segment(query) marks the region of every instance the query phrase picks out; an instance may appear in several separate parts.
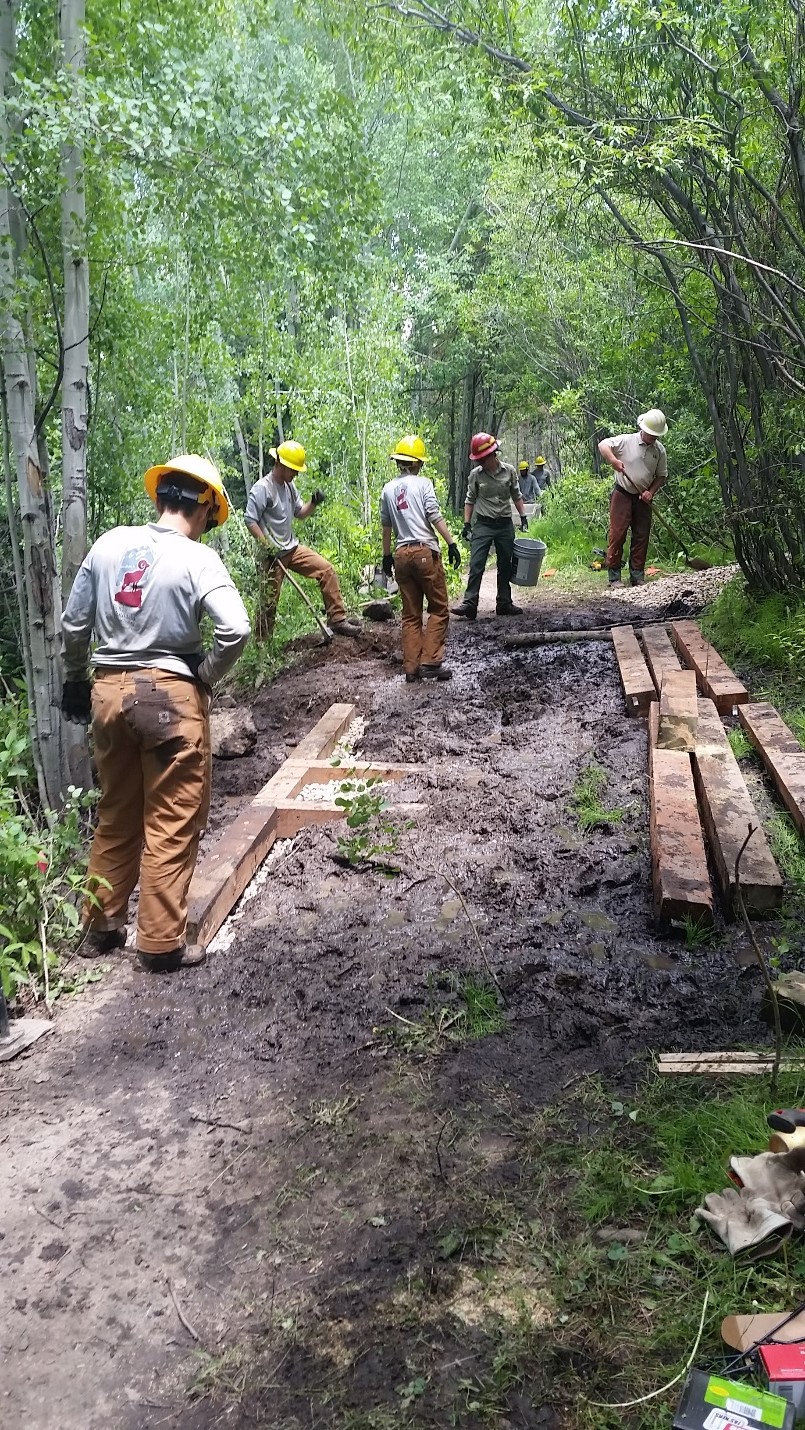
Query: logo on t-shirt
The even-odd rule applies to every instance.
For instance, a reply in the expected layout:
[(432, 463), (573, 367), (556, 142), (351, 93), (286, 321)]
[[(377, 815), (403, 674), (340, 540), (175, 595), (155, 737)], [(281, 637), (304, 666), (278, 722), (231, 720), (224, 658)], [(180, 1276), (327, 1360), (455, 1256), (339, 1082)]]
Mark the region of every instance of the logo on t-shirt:
[(398, 487), (395, 494), (396, 510), (400, 511), (409, 510), (409, 505), (407, 495), (407, 487), (404, 485)]
[(126, 552), (117, 573), (114, 600), (121, 605), (133, 609), (140, 609), (142, 604), (142, 589), (147, 580), (152, 558), (151, 549), (141, 547)]

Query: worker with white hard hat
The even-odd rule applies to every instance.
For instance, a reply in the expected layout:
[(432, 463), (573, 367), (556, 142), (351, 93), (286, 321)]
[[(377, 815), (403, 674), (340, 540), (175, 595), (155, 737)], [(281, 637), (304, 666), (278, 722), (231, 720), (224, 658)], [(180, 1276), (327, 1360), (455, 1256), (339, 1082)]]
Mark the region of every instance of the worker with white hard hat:
[(629, 561), (630, 583), (633, 587), (644, 583), (644, 571), (650, 536), (653, 498), (667, 479), (667, 454), (661, 439), (668, 431), (665, 413), (654, 407), (639, 416), (637, 432), (618, 435), (601, 441), (598, 449), (601, 456), (616, 471), (615, 484), (610, 500), (610, 521), (606, 563), (610, 585), (620, 584), (625, 540), (631, 527)]

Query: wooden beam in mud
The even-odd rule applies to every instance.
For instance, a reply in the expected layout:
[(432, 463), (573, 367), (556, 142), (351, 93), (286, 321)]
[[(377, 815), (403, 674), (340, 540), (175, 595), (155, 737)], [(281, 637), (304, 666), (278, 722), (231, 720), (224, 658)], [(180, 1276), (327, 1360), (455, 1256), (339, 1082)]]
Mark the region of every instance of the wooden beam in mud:
[(613, 638), (613, 627), (602, 627), (585, 630), (554, 630), (525, 632), (504, 637), (502, 642), (504, 649), (518, 649), (553, 644), (568, 644), (595, 641), (610, 642)]
[(726, 914), (731, 917), (735, 912), (735, 860), (752, 824), (755, 830), (742, 857), (740, 872), (742, 892), (748, 910), (758, 913), (776, 910), (782, 902), (782, 880), (772, 855), (758, 815), (714, 704), (711, 700), (700, 699), (696, 750), (693, 757), (694, 775), (702, 817)]
[(612, 628), (611, 635), (625, 697), (627, 713), (634, 716), (648, 715), (649, 706), (657, 697), (653, 681), (636, 637), (634, 629), (630, 624)]
[(653, 679), (658, 697), (661, 691), (663, 675), (667, 671), (678, 672), (681, 668), (681, 664), (672, 646), (665, 627), (659, 624), (644, 625), (641, 634), (646, 660)]
[(733, 671), (729, 668), (715, 649), (702, 635), (696, 622), (691, 620), (671, 622), (670, 628), (674, 644), (687, 664), (695, 670), (699, 688), (705, 696), (712, 700), (719, 713), (730, 713), (735, 708), (749, 701), (749, 693)]
[(738, 711), (741, 724), (759, 755), (792, 819), (801, 833), (805, 834), (805, 752), (796, 737), (773, 707), (764, 701), (739, 706)]
[(318, 760), (326, 758), (330, 754), (340, 738), (346, 733), (355, 716), (356, 709), (355, 704), (333, 704), (295, 748), (292, 758), (296, 760)]
[(196, 868), (191, 884), (188, 899), (187, 942), (206, 944), (213, 938), (279, 837), (279, 818), (276, 808), (266, 808), (250, 805), (227, 827), (221, 837)]
[[(774, 1060), (773, 1055), (737, 1051), (732, 1052), (675, 1053), (659, 1054), (657, 1061), (657, 1072), (662, 1075), (770, 1075)], [(805, 1060), (785, 1058), (781, 1064), (780, 1072), (802, 1074), (805, 1069)]]
[(690, 918), (703, 927), (713, 923), (713, 900), (689, 754), (683, 752), (658, 749), (656, 745), (659, 721), (658, 705), (654, 701), (649, 711), (650, 836), (655, 917), (661, 925)]
[(692, 670), (675, 670), (665, 669), (662, 681), (659, 710), (659, 724), (657, 744), (660, 749), (691, 753), (695, 749), (698, 720), (696, 677)]

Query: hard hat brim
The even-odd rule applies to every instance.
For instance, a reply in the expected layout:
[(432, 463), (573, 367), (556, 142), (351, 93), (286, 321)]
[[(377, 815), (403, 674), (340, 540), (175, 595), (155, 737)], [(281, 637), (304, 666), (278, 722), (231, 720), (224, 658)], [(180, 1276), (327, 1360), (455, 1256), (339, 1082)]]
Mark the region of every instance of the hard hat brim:
[(426, 457), (415, 457), (408, 454), (394, 453), (390, 453), (389, 459), (398, 463), (403, 463), (416, 462), (422, 465), (426, 464), (430, 458)]
[(222, 481), (219, 488), (178, 460), (165, 464), (155, 465), (147, 470), (143, 479), (146, 492), (152, 502), (156, 505), (158, 484), (163, 476), (170, 473), (180, 474), (204, 485), (214, 492), (218, 503), (218, 518), (215, 526), (222, 526), (230, 516), (231, 504)]
[(296, 465), (295, 463), (279, 457), (277, 449), (273, 447), (268, 450), (271, 456), (282, 465), (297, 473), (302, 473), (307, 471), (307, 466), (305, 461), (300, 465)]

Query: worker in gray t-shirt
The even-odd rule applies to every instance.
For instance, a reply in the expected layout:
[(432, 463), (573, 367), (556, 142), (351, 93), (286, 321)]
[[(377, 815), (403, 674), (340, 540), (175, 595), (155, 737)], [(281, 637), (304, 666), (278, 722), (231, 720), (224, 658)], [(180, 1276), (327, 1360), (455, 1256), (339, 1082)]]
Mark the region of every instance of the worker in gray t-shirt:
[[(147, 471), (144, 484), (159, 513), (156, 521), (142, 526), (114, 528), (96, 541), (79, 569), (62, 618), (63, 682), (62, 711), (69, 721), (92, 724), (101, 795), (86, 881), (95, 899), (84, 909), (87, 931), (79, 952), (93, 958), (124, 947), (129, 898), (139, 881), (137, 948), (140, 964), (150, 972), (168, 972), (204, 961), (204, 948), (186, 945), (187, 894), (209, 808), (211, 768), (209, 726), (210, 687), (235, 664), (251, 633), (244, 603), (216, 551), (199, 544), (202, 533), (224, 523), (229, 515), (229, 501), (217, 468), (204, 457), (188, 453)], [(203, 651), (200, 625), (204, 616), (212, 620), (213, 648)], [(93, 637), (94, 686), (90, 687), (88, 668)]]
[[(446, 681), (453, 673), (443, 664), (449, 615), (447, 586), (436, 532), (447, 542), (448, 560), (455, 568), (461, 565), (460, 552), (444, 519), (431, 481), (419, 473), (428, 458), (424, 443), (419, 436), (409, 435), (400, 440), (391, 456), (397, 467), (397, 474), (383, 488), (380, 505), (383, 546), (383, 570), (388, 577), (395, 573), (402, 599), (402, 647), (406, 681), (410, 683), (421, 679)], [(428, 617), (423, 629), (423, 609), (427, 599)], [(395, 539), (395, 551), (391, 552), (392, 534)]]

